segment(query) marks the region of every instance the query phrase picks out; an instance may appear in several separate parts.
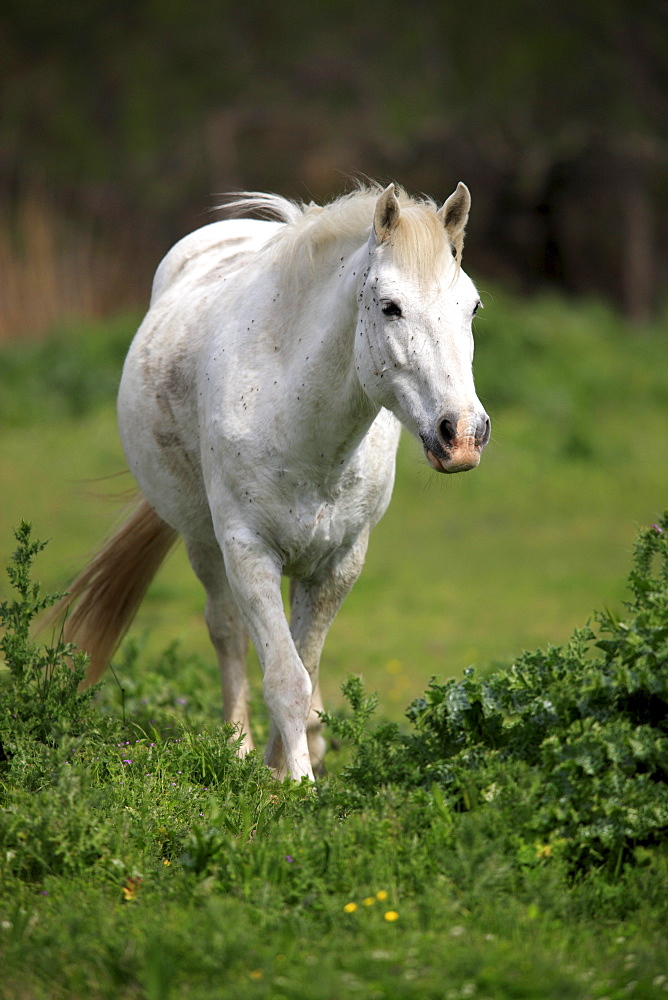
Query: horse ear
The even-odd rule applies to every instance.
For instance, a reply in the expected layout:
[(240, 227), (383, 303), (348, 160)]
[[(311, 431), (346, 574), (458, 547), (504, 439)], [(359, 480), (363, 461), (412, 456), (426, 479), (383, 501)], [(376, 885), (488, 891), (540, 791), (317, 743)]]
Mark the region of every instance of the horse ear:
[(400, 206), (395, 194), (395, 188), (392, 182), (382, 193), (378, 198), (376, 204), (373, 225), (374, 234), (378, 243), (382, 243), (388, 239), (398, 223), (400, 215)]
[(449, 197), (438, 212), (438, 215), (442, 220), (448, 235), (453, 243), (461, 235), (467, 222), (471, 203), (470, 191), (464, 183), (459, 182), (455, 191)]

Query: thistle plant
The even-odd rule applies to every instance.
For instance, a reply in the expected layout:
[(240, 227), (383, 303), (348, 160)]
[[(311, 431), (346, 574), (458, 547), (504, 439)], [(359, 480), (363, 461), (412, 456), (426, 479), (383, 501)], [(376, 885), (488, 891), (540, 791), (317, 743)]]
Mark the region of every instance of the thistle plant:
[(42, 594), (40, 584), (32, 581), (32, 569), (35, 558), (47, 543), (32, 539), (32, 525), (23, 520), (14, 533), (18, 543), (6, 572), (15, 597), (0, 602), (0, 650), (3, 655), (5, 670), (0, 673), (0, 735), (5, 754), (11, 754), (18, 740), (25, 737), (50, 745), (58, 744), (65, 735), (74, 735), (85, 728), (91, 691), (79, 692), (78, 687), (85, 673), (86, 657), (56, 633), (49, 645), (41, 645), (30, 636), (37, 617), (57, 601), (61, 595)]
[(374, 702), (366, 696), (358, 680), (343, 687), (354, 713), (351, 721), (327, 720), (337, 735), (353, 744), (354, 756), (343, 775), (351, 792), (391, 785), (442, 790), (454, 811), (493, 809), (500, 813), (499, 828), (512, 829), (520, 858), (532, 857), (534, 863), (557, 854), (565, 858), (572, 872), (603, 866), (614, 873), (639, 850), (668, 839), (668, 512), (660, 522), (639, 532), (628, 582), (631, 597), (622, 616), (606, 611), (594, 615), (593, 624), (577, 630), (567, 644), (522, 653), (509, 668), (484, 677), (468, 667), (462, 680), (432, 681), (423, 697), (415, 700), (406, 712), (414, 730), (406, 735), (396, 727), (368, 725)]

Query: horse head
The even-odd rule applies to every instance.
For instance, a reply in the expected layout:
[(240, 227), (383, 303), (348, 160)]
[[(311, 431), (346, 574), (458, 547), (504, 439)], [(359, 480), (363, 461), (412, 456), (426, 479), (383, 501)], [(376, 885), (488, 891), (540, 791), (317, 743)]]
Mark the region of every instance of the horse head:
[(463, 236), (470, 206), (469, 188), (461, 183), (439, 210), (425, 204), (403, 203), (392, 184), (378, 196), (368, 246), (368, 257), (358, 298), (358, 320), (355, 341), (357, 373), (364, 392), (376, 404), (387, 408), (422, 442), (427, 460), (436, 471), (447, 473), (466, 471), (477, 466), (490, 435), (490, 421), (476, 394), (472, 372), (473, 350), (472, 320), (481, 303), (475, 285), (461, 267)]

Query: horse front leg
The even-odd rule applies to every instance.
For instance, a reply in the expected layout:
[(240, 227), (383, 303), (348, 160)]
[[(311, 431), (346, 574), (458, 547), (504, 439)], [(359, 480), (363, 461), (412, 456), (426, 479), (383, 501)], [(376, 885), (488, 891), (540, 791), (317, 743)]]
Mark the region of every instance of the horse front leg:
[(317, 578), (304, 581), (295, 579), (291, 583), (291, 632), (300, 657), (310, 677), (313, 691), (307, 723), (307, 738), (312, 767), (317, 775), (324, 772), (324, 757), (326, 746), (322, 731), (321, 713), (323, 708), (318, 679), (320, 658), (327, 633), (343, 601), (361, 572), (367, 549), (369, 534), (367, 530), (360, 536), (352, 547), (340, 551), (334, 559)]
[(263, 694), (273, 724), (265, 761), (281, 779), (287, 774), (297, 781), (305, 776), (313, 780), (306, 730), (313, 692), (311, 679), (298, 653), (284, 611), (281, 590), (281, 567), (274, 554), (244, 530), (226, 532), (222, 545), (227, 575), (238, 606), (256, 649), (263, 671)]

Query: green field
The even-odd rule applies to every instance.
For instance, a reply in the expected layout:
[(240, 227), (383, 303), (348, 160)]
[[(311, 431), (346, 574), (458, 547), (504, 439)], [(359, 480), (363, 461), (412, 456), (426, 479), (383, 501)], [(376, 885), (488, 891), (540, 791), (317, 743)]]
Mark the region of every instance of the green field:
[[(396, 490), (388, 513), (373, 534), (365, 570), (330, 632), (322, 664), (322, 684), (329, 703), (340, 702), (339, 685), (348, 672), (359, 672), (380, 694), (385, 712), (399, 720), (407, 703), (421, 692), (431, 676), (458, 676), (466, 666), (507, 662), (523, 648), (564, 640), (597, 606), (619, 607), (635, 528), (654, 521), (666, 503), (668, 492), (668, 386), (663, 329), (633, 330), (597, 305), (576, 308), (552, 299), (527, 303), (483, 293), (486, 309), (476, 323), (476, 374), (480, 397), (493, 418), (492, 440), (477, 471), (454, 477), (433, 476), (416, 443), (405, 435), (401, 445)], [(48, 587), (63, 588), (122, 512), (122, 504), (104, 498), (128, 488), (129, 477), (94, 482), (125, 468), (115, 428), (113, 394), (135, 322), (131, 317), (108, 328), (65, 330), (49, 347), (11, 353), (12, 364), (0, 365), (0, 419), (4, 428), (0, 453), (0, 551), (4, 564), (12, 543), (11, 529), (22, 516), (31, 520), (40, 536), (52, 539), (40, 569)], [(156, 652), (174, 641), (212, 661), (201, 617), (203, 595), (180, 548), (159, 575), (134, 630)]]
[[(465, 713), (455, 721), (468, 742), (451, 786), (430, 742), (402, 743), (407, 705), (423, 694), (431, 677), (458, 678), (474, 663), (479, 676), (500, 677), (522, 650), (563, 642), (598, 609), (620, 614), (638, 526), (657, 523), (666, 503), (668, 389), (663, 328), (633, 329), (596, 304), (571, 305), (551, 298), (521, 302), (496, 292), (482, 294), (486, 308), (477, 324), (477, 389), (493, 421), (492, 440), (478, 471), (457, 477), (435, 477), (412, 441), (402, 441), (394, 502), (373, 535), (366, 568), (332, 628), (323, 658), (321, 679), (328, 707), (351, 715), (340, 686), (351, 672), (380, 697), (375, 719), (400, 722), (399, 731), (371, 723), (337, 736), (327, 779), (316, 788), (274, 784), (257, 758), (234, 761), (220, 732), (216, 669), (201, 620), (203, 597), (180, 549), (164, 566), (95, 701), (80, 710), (65, 692), (52, 698), (43, 730), (31, 729), (35, 701), (12, 694), (24, 708), (5, 718), (5, 734), (26, 711), (26, 727), (0, 771), (0, 997), (291, 998), (583, 998), (661, 997), (668, 991), (665, 926), (668, 891), (664, 805), (638, 800), (637, 815), (654, 817), (634, 826), (622, 793), (608, 790), (605, 767), (578, 763), (577, 781), (609, 813), (612, 832), (585, 843), (580, 811), (542, 827), (541, 787), (551, 785), (547, 759), (487, 759)], [(113, 395), (134, 318), (99, 327), (69, 325), (42, 344), (4, 349), (0, 358), (0, 554), (5, 565), (16, 546), (11, 530), (24, 517), (49, 544), (37, 559), (36, 574), (48, 590), (61, 589), (120, 513), (119, 501), (106, 496), (128, 488), (127, 477), (98, 480), (124, 468), (114, 424)], [(653, 750), (625, 720), (615, 731), (642, 773), (666, 766), (665, 669), (649, 699)], [(259, 735), (267, 724), (259, 699), (259, 672), (252, 664)], [(636, 774), (622, 753), (624, 781)]]

